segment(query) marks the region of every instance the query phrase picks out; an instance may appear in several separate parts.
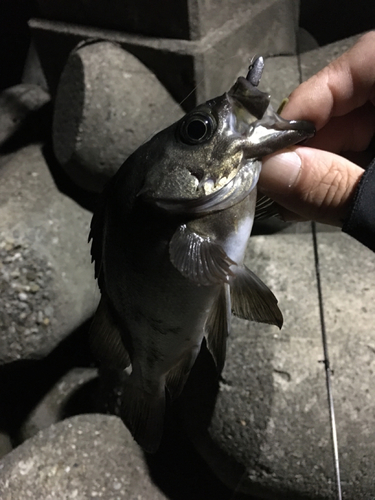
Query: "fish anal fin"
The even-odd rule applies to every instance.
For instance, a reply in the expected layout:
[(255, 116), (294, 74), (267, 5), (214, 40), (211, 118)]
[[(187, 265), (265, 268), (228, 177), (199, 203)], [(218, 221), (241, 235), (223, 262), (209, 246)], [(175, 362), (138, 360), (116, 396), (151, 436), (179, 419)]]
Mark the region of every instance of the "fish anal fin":
[(90, 347), (94, 356), (102, 363), (109, 368), (120, 369), (124, 369), (130, 365), (130, 357), (122, 341), (120, 330), (115, 321), (109, 307), (106, 297), (102, 296), (90, 327), (89, 336)]
[(230, 332), (231, 308), (231, 300), (229, 284), (224, 284), (220, 291), (217, 299), (214, 303), (208, 316), (205, 328), (208, 348), (212, 355), (219, 373), (221, 373), (225, 363), (227, 338)]
[(241, 318), (262, 323), (272, 324), (281, 328), (283, 323), (283, 316), (277, 304), (278, 302), (276, 298), (269, 288), (251, 271), (245, 266), (236, 269), (236, 276), (231, 285), (231, 290), (232, 310), (235, 315)]
[(171, 262), (180, 272), (183, 276), (198, 284), (206, 286), (210, 285), (221, 284), (228, 281), (230, 276), (234, 276), (230, 266), (236, 264), (226, 253), (222, 247), (213, 239), (207, 236), (202, 236), (191, 230), (186, 224), (182, 224), (177, 230), (170, 241), (169, 249)]
[(181, 393), (191, 370), (199, 353), (200, 349), (200, 345), (197, 345), (189, 350), (183, 357), (178, 364), (173, 367), (168, 373), (166, 377), (166, 386), (170, 395), (172, 400), (177, 398)]
[(122, 396), (121, 412), (120, 413), (121, 418), (131, 433), (136, 442), (141, 446), (143, 450), (149, 453), (155, 453), (158, 449), (162, 438), (164, 422), (165, 406), (165, 392), (164, 385), (153, 392), (146, 391), (138, 382), (135, 377), (131, 374), (123, 389)]

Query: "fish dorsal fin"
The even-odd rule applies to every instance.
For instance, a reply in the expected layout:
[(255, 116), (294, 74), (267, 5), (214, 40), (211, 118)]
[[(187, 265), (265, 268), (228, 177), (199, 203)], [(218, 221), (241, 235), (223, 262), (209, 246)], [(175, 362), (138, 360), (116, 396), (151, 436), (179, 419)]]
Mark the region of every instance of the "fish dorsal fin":
[(207, 346), (213, 357), (219, 373), (221, 373), (225, 363), (227, 338), (230, 332), (231, 308), (230, 286), (226, 283), (221, 289), (218, 296), (211, 309), (205, 327), (207, 339)]
[(107, 302), (106, 296), (102, 296), (98, 307), (91, 324), (89, 335), (90, 346), (94, 356), (107, 367), (117, 369), (124, 369), (130, 365), (130, 359), (127, 351), (122, 342), (120, 330), (116, 324)]
[(254, 220), (259, 220), (277, 216), (279, 216), (279, 212), (278, 205), (266, 195), (258, 194), (256, 204), (255, 211)]
[(91, 242), (91, 260), (95, 265), (95, 278), (97, 278), (100, 290), (103, 290), (102, 261), (103, 263), (103, 244), (105, 229), (106, 213), (106, 209), (108, 198), (109, 186), (107, 186), (98, 197), (93, 216), (91, 221), (88, 241)]
[(231, 285), (232, 310), (235, 315), (241, 318), (262, 323), (273, 324), (281, 328), (283, 321), (282, 314), (277, 304), (277, 299), (268, 287), (252, 272), (245, 266), (236, 269), (236, 276)]
[(169, 249), (171, 262), (181, 273), (185, 277), (198, 284), (208, 286), (208, 285), (221, 284), (228, 281), (230, 276), (234, 275), (229, 266), (236, 264), (233, 260), (231, 260), (221, 246), (211, 238), (206, 236), (202, 236), (189, 229), (186, 224), (182, 224), (177, 230), (170, 241)]
[(193, 348), (187, 352), (177, 365), (172, 368), (168, 373), (166, 379), (166, 385), (169, 393), (172, 399), (176, 398), (180, 395), (189, 375), (190, 372), (200, 351), (200, 345)]

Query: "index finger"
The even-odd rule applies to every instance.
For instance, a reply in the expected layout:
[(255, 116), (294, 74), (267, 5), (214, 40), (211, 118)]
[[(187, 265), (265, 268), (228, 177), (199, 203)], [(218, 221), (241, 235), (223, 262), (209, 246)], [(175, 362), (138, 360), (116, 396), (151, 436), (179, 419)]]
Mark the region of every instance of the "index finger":
[(318, 131), (333, 117), (344, 115), (370, 101), (375, 105), (375, 30), (367, 33), (350, 49), (300, 86), (292, 93), (287, 104), (282, 112), (282, 116), (287, 119), (304, 119), (313, 121)]

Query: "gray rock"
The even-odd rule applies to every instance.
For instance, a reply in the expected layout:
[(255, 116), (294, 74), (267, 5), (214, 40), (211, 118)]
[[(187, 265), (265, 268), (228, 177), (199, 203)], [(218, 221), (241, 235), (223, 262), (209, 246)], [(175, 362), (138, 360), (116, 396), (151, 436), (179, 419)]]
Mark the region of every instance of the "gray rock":
[(300, 57), (301, 73), (302, 81), (306, 80), (315, 74), (354, 45), (362, 35), (357, 35), (329, 44), (301, 54)]
[(36, 112), (50, 100), (50, 96), (47, 92), (37, 85), (28, 83), (24, 83), (9, 88), (3, 91), (0, 95), (0, 146), (12, 136), (15, 132), (21, 128), (25, 121), (31, 114)]
[(17, 152), (1, 167), (2, 181), (0, 187), (0, 289), (2, 298), (0, 308), (0, 363), (29, 358), (37, 359), (46, 355), (64, 338), (92, 315), (98, 302), (99, 296), (94, 279), (87, 241), (91, 214), (58, 191), (44, 159), (39, 145), (31, 145)]
[(299, 54), (319, 48), (319, 44), (315, 38), (305, 29), (300, 27), (298, 30), (297, 36), (297, 40), (298, 52)]
[[(223, 482), (236, 491), (272, 499), (336, 499), (326, 390), (317, 292), (311, 236), (306, 234), (280, 235), (252, 238), (246, 264), (269, 285), (277, 297), (284, 316), (284, 325), (280, 333), (275, 327), (254, 324), (235, 318), (228, 344), (227, 360), (208, 432), (192, 424), (197, 418), (186, 403), (183, 410), (186, 427), (198, 450)], [(329, 344), (331, 366), (334, 371), (333, 384), (342, 475), (343, 498), (371, 500), (375, 490), (375, 453), (371, 436), (375, 424), (373, 372), (375, 368), (375, 338), (373, 325), (375, 321), (375, 255), (350, 237), (339, 233), (319, 233), (318, 237), (326, 328)]]
[(109, 178), (113, 176), (128, 156), (153, 134), (180, 118), (183, 112), (154, 75), (139, 60), (116, 45), (108, 42), (99, 42), (81, 46), (71, 53), (60, 80), (55, 103), (53, 126), (53, 140), (56, 157), (69, 175), (79, 186), (92, 191), (101, 191)]
[(0, 499), (5, 500), (18, 500), (27, 498), (33, 500), (51, 500), (57, 498), (61, 500), (91, 500), (97, 498), (108, 500), (132, 499), (145, 500), (166, 500), (166, 498), (150, 480), (142, 453), (123, 424), (117, 417), (94, 414), (78, 416), (68, 419), (41, 432), (18, 447), (0, 461)]
[(299, 85), (299, 79), (298, 56), (277, 56), (268, 58), (265, 61), (265, 67), (259, 87), (261, 91), (268, 92), (271, 96), (271, 103), (276, 111), (284, 98), (288, 97), (291, 92)]
[(94, 380), (97, 376), (97, 370), (93, 368), (74, 368), (64, 375), (49, 391), (38, 403), (36, 407), (29, 414), (20, 431), (19, 437), (23, 441), (32, 437), (37, 434), (40, 430), (44, 429), (60, 421), (64, 416), (67, 404), (77, 391), (89, 382)]

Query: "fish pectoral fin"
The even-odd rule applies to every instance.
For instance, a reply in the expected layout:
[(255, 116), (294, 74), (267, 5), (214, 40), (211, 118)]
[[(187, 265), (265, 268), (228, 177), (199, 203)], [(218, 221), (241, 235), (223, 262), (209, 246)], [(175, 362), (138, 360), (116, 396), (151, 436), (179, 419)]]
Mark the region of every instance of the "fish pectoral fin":
[(172, 400), (177, 398), (180, 395), (187, 380), (190, 372), (195, 362), (200, 350), (200, 344), (199, 344), (187, 352), (177, 365), (172, 368), (168, 373), (166, 379), (166, 386), (170, 395)]
[(229, 284), (225, 284), (220, 291), (217, 299), (214, 303), (209, 314), (205, 327), (208, 348), (212, 355), (219, 373), (221, 373), (225, 362), (227, 338), (230, 332), (231, 310), (231, 301), (230, 288)]
[(142, 386), (139, 380), (132, 373), (123, 388), (120, 414), (121, 418), (131, 433), (136, 442), (141, 446), (143, 450), (149, 453), (154, 453), (158, 450), (162, 437), (164, 424), (165, 404), (165, 393), (164, 384), (152, 392), (146, 391)]
[(210, 237), (202, 236), (188, 228), (186, 224), (182, 224), (174, 234), (170, 242), (169, 247), (170, 258), (172, 263), (180, 272), (185, 277), (198, 284), (208, 286), (208, 285), (221, 284), (228, 281), (230, 276), (235, 276), (229, 266), (236, 264), (232, 259), (230, 259), (222, 247)]
[(130, 365), (130, 358), (128, 353), (122, 342), (120, 330), (116, 324), (108, 304), (108, 300), (103, 294), (90, 327), (89, 336), (89, 342), (93, 355), (102, 363), (109, 368), (120, 369), (124, 369)]
[(254, 273), (244, 266), (236, 269), (236, 276), (231, 285), (232, 310), (235, 315), (241, 318), (262, 323), (273, 324), (281, 328), (283, 323), (283, 316), (277, 304), (277, 299), (271, 291)]
[(272, 200), (268, 196), (264, 195), (258, 193), (255, 210), (254, 220), (260, 220), (273, 217), (280, 217), (279, 206)]

